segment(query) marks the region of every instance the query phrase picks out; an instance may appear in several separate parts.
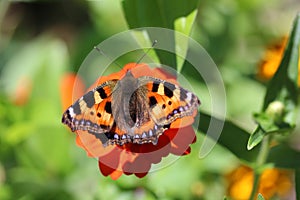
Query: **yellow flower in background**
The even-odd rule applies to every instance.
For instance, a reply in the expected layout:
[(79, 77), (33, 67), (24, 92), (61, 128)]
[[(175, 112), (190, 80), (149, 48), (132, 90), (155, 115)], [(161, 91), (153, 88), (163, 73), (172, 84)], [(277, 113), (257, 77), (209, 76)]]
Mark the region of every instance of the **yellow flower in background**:
[[(287, 36), (286, 36), (281, 39), (280, 43), (279, 43), (269, 47), (266, 51), (264, 55), (264, 57), (259, 67), (258, 76), (260, 79), (264, 80), (268, 80), (272, 78), (278, 68), (281, 61), (282, 57), (283, 56), (286, 44), (287, 44), (288, 38)], [(300, 88), (300, 58), (298, 61), (298, 85)]]
[[(287, 170), (284, 170), (273, 168), (264, 170), (260, 178), (258, 192), (262, 194), (266, 200), (276, 195), (281, 198), (287, 195), (291, 191), (292, 187), (292, 181), (291, 172)], [(228, 188), (227, 192), (230, 197), (235, 200), (246, 200), (250, 198), (251, 192), (253, 187), (254, 175), (253, 170), (249, 167), (242, 165), (228, 174), (227, 177), (228, 184)]]

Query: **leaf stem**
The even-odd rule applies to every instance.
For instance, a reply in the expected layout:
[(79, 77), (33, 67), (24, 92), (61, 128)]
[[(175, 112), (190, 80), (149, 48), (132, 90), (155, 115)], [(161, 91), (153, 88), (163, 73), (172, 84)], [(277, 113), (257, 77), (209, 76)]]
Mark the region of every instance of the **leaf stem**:
[(254, 168), (254, 179), (253, 188), (251, 193), (250, 200), (255, 200), (256, 198), (257, 191), (259, 186), (259, 181), (262, 170), (261, 170), (262, 168), (265, 163), (269, 153), (269, 148), (270, 136), (268, 135), (266, 135), (263, 140), (262, 143), (259, 153), (257, 158), (255, 167)]

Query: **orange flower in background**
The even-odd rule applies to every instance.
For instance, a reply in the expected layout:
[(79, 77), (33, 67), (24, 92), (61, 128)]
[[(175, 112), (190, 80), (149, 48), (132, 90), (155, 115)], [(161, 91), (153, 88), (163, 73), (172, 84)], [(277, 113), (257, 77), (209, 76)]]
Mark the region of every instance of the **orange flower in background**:
[[(267, 80), (271, 79), (277, 70), (280, 64), (288, 39), (289, 38), (285, 36), (281, 41), (281, 42), (272, 46), (267, 49), (264, 55), (264, 57), (259, 67), (258, 76), (261, 80)], [(299, 57), (298, 63), (298, 67), (299, 71), (298, 72), (298, 86), (300, 86), (300, 59)]]
[(28, 101), (30, 97), (32, 90), (32, 81), (29, 77), (23, 76), (18, 81), (15, 92), (14, 93), (11, 97), (13, 103), (18, 106), (22, 106), (26, 104)]
[[(79, 77), (74, 73), (69, 72), (69, 73), (64, 74), (61, 78), (60, 86), (61, 100), (63, 110), (65, 110), (72, 104), (73, 100), (75, 100), (79, 98), (84, 94), (85, 90), (85, 86), (81, 78)], [(76, 88), (76, 90), (73, 89)]]
[[(273, 168), (264, 170), (260, 177), (259, 184), (258, 193), (261, 193), (266, 200), (276, 195), (283, 198), (291, 191), (292, 185), (292, 176), (290, 171)], [(237, 168), (227, 175), (227, 180), (229, 185), (228, 188), (228, 195), (232, 198), (236, 200), (245, 200), (249, 199), (252, 191), (253, 186), (254, 176), (253, 170), (249, 167), (242, 165)]]
[[(101, 172), (104, 176), (109, 176), (116, 181), (122, 174), (129, 175), (133, 174), (140, 178), (145, 176), (149, 171), (152, 164), (156, 164), (160, 162), (162, 158), (170, 154), (172, 154), (180, 156), (189, 154), (191, 150), (190, 145), (196, 141), (196, 136), (192, 126), (196, 112), (195, 112), (193, 116), (186, 116), (171, 123), (170, 128), (167, 130), (159, 137), (156, 145), (149, 143), (140, 144), (134, 143), (126, 143), (122, 145), (109, 145), (104, 147), (101, 141), (92, 134), (87, 134), (87, 131), (76, 130), (77, 136), (76, 141), (77, 145), (83, 148), (87, 152), (88, 156), (98, 158), (98, 165)], [(124, 66), (124, 68), (120, 71), (107, 76), (102, 76), (91, 86), (89, 90), (96, 87), (106, 81), (113, 79), (122, 79), (128, 70), (129, 70), (135, 78), (143, 76), (150, 76), (165, 80), (174, 84), (178, 84), (174, 76), (172, 76), (159, 68), (151, 69), (148, 65), (132, 63)]]

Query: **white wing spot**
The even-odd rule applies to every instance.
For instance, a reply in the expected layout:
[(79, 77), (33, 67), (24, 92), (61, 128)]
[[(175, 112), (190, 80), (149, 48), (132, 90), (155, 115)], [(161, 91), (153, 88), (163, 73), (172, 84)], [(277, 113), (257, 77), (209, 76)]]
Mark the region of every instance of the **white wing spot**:
[(191, 101), (192, 97), (192, 93), (190, 92), (187, 93), (187, 98), (186, 99), (187, 101)]
[(69, 109), (69, 113), (72, 118), (74, 118), (75, 115), (74, 110), (71, 106)]

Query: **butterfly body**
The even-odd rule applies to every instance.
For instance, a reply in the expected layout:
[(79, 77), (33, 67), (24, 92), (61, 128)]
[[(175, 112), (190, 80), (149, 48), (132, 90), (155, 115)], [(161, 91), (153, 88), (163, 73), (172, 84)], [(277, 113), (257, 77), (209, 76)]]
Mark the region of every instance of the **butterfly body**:
[(134, 78), (130, 71), (128, 71), (125, 77), (118, 82), (112, 93), (112, 114), (114, 118), (118, 123), (118, 127), (126, 132), (129, 136), (134, 136), (134, 130), (139, 127), (145, 122), (150, 121), (149, 114), (147, 111), (148, 108), (147, 103), (147, 97), (146, 99), (147, 89), (143, 86), (139, 86), (139, 79)]
[(113, 144), (122, 145), (129, 142), (138, 144), (151, 143), (156, 144), (159, 137), (166, 130), (167, 130), (176, 119), (195, 114), (200, 103), (196, 95), (176, 85), (161, 79), (148, 76), (144, 76), (135, 78), (129, 69), (121, 79), (113, 79), (103, 83), (87, 93), (78, 100), (64, 112), (62, 122), (69, 126), (72, 131), (81, 130), (93, 135), (100, 140), (103, 145)]

